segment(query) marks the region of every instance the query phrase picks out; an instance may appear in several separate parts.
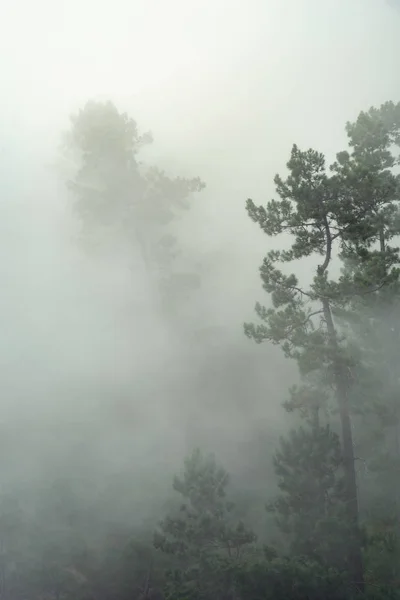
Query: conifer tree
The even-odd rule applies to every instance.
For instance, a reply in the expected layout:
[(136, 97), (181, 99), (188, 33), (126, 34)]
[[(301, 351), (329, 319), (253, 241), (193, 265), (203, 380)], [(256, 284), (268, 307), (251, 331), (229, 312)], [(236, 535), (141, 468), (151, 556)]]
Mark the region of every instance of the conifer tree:
[(344, 569), (343, 560), (346, 555), (346, 533), (343, 529), (344, 493), (342, 466), (342, 455), (340, 441), (337, 434), (331, 430), (329, 424), (322, 426), (315, 422), (311, 424), (304, 423), (296, 429), (292, 429), (288, 436), (281, 438), (280, 445), (272, 458), (280, 492), (277, 498), (267, 505), (267, 510), (274, 513), (279, 528), (289, 543), (288, 548), (292, 556), (305, 556), (326, 565)]
[(71, 116), (71, 125), (63, 140), (64, 165), (66, 172), (67, 184), (74, 200), (73, 207), (81, 225), (80, 238), (85, 248), (116, 251), (127, 257), (129, 265), (137, 272), (144, 272), (152, 289), (152, 297), (159, 298), (161, 306), (171, 312), (177, 303), (176, 291), (178, 287), (182, 295), (196, 288), (199, 283), (199, 275), (185, 263), (172, 226), (177, 217), (189, 208), (191, 196), (204, 189), (205, 185), (199, 178), (170, 177), (158, 167), (146, 165), (139, 160), (140, 153), (145, 146), (152, 143), (152, 135), (148, 132), (141, 134), (135, 120), (120, 111), (110, 102), (98, 102), (90, 101), (78, 113)]
[[(375, 248), (377, 243), (391, 239), (399, 230), (396, 219), (398, 195), (397, 177), (391, 170), (395, 162), (389, 149), (392, 144), (399, 144), (399, 106), (388, 102), (379, 109), (360, 114), (356, 123), (346, 125), (351, 151), (338, 153), (335, 163), (327, 170), (324, 155), (312, 149), (303, 151), (294, 144), (288, 164), (289, 174), (286, 179), (276, 176), (274, 181), (279, 200), (271, 200), (266, 207), (258, 206), (251, 200), (247, 200), (247, 213), (269, 237), (284, 234), (292, 238), (288, 250), (269, 250), (260, 269), (264, 289), (271, 295), (272, 307), (268, 308), (257, 303), (256, 311), (263, 324), (245, 324), (245, 333), (259, 343), (268, 340), (281, 346), (286, 356), (297, 360), (302, 376), (318, 375), (328, 388), (332, 388), (340, 417), (344, 475), (344, 485), (348, 525), (352, 533), (349, 537), (349, 569), (353, 583), (359, 591), (364, 591), (364, 581), (359, 523), (359, 510), (351, 414), (351, 395), (354, 385), (352, 369), (360, 363), (360, 354), (346, 334), (346, 319), (360, 298), (377, 293), (398, 279), (398, 271), (393, 267), (398, 261), (398, 250), (387, 245)], [(300, 282), (296, 274), (286, 274), (284, 264), (307, 258), (313, 261), (311, 282)], [(345, 268), (334, 280), (330, 275), (341, 260)]]
[(176, 598), (187, 598), (211, 600), (216, 597), (229, 597), (234, 584), (233, 571), (237, 565), (251, 550), (256, 539), (254, 533), (245, 527), (244, 522), (235, 520), (233, 512), (235, 506), (227, 497), (227, 487), (229, 483), (229, 476), (223, 467), (219, 466), (213, 455), (205, 455), (198, 449), (185, 459), (183, 477), (174, 477), (173, 488), (182, 496), (184, 501), (177, 513), (162, 520), (154, 539), (155, 547), (177, 558), (177, 569), (169, 571), (167, 597)]

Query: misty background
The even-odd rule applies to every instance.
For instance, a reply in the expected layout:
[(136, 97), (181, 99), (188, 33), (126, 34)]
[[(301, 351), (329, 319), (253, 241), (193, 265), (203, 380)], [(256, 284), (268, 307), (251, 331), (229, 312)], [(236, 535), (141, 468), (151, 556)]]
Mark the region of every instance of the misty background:
[[(217, 452), (228, 468), (242, 476), (250, 464), (257, 465), (257, 442), (275, 444), (288, 384), (296, 379), (296, 368), (285, 361), (278, 349), (266, 345), (258, 347), (244, 337), (242, 323), (252, 317), (255, 300), (264, 300), (257, 269), (265, 252), (266, 237), (250, 222), (243, 207), (247, 196), (262, 204), (273, 196), (273, 174), (284, 169), (292, 143), (321, 150), (329, 159), (346, 144), (344, 123), (355, 118), (360, 109), (399, 97), (400, 85), (393, 73), (400, 72), (399, 10), (385, 0), (298, 0), (200, 1), (60, 2), (15, 0), (0, 7), (1, 138), (0, 183), (0, 268), (1, 272), (0, 319), (2, 486), (40, 498), (58, 479), (73, 477), (81, 500), (96, 504), (104, 519), (135, 519), (134, 507), (150, 517), (182, 456), (198, 442)], [(201, 285), (185, 310), (184, 327), (193, 333), (189, 340), (176, 333), (154, 308), (142, 274), (134, 271), (123, 251), (96, 260), (83, 254), (76, 243), (77, 226), (58, 161), (60, 139), (70, 116), (90, 99), (110, 100), (135, 119), (141, 132), (151, 130), (155, 142), (141, 152), (140, 159), (163, 168), (171, 175), (200, 176), (207, 186), (176, 226), (186, 259), (200, 269)], [(131, 493), (116, 493), (121, 477)]]

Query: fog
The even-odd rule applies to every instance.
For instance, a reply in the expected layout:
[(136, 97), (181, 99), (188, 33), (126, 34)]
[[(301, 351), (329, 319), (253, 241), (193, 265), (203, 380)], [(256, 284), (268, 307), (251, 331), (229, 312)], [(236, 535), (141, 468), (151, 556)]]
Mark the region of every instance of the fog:
[[(250, 0), (246, 5), (240, 1), (116, 0), (112, 3), (72, 0), (64, 2), (14, 0), (0, 7), (1, 139), (0, 188), (1, 337), (0, 342), (1, 388), (0, 421), (3, 433), (3, 485), (32, 486), (80, 469), (90, 476), (96, 490), (111, 487), (114, 475), (130, 472), (133, 486), (140, 482), (142, 499), (152, 496), (154, 478), (161, 477), (164, 487), (184, 454), (198, 441), (216, 450), (232, 465), (242, 468), (246, 464), (245, 444), (274, 423), (279, 425), (288, 382), (295, 380), (295, 371), (274, 347), (256, 346), (244, 337), (242, 323), (253, 316), (254, 302), (264, 299), (257, 270), (266, 249), (266, 239), (249, 220), (243, 207), (248, 196), (261, 203), (273, 196), (273, 174), (283, 172), (292, 143), (315, 147), (331, 156), (345, 145), (344, 122), (355, 118), (359, 111), (399, 97), (400, 43), (399, 38), (400, 12), (383, 0)], [(60, 137), (68, 127), (69, 116), (91, 99), (110, 100), (136, 120), (141, 131), (151, 130), (155, 142), (140, 157), (174, 175), (200, 176), (208, 187), (192, 200), (192, 207), (177, 226), (185, 255), (201, 269), (201, 288), (188, 304), (183, 323), (194, 331), (190, 345), (154, 309), (143, 274), (134, 270), (122, 252), (100, 258), (84, 256), (77, 243), (77, 225), (63, 179), (57, 167)], [(201, 342), (199, 330), (214, 332)], [(125, 516), (124, 500), (114, 499)]]

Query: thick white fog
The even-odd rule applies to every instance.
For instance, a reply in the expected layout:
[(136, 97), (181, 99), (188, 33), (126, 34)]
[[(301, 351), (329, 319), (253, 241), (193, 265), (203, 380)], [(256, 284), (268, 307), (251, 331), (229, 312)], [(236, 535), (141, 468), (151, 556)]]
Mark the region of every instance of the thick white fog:
[[(243, 207), (248, 196), (261, 203), (273, 196), (273, 175), (284, 168), (293, 142), (325, 151), (330, 159), (345, 143), (344, 122), (355, 118), (360, 110), (399, 98), (400, 84), (395, 75), (400, 71), (400, 12), (386, 0), (231, 0), (116, 0), (112, 2), (86, 1), (16, 0), (2, 3), (0, 10), (0, 130), (0, 282), (0, 423), (6, 456), (5, 471), (13, 481), (35, 480), (83, 461), (98, 465), (99, 477), (128, 468), (152, 481), (157, 462), (173, 464), (200, 434), (212, 444), (218, 437), (243, 444), (257, 425), (282, 417), (280, 403), (294, 371), (274, 348), (253, 346), (243, 335), (242, 322), (252, 317), (254, 301), (264, 299), (257, 270), (266, 248), (266, 239), (249, 220)], [(76, 243), (76, 223), (70, 209), (70, 199), (57, 169), (60, 137), (67, 128), (69, 115), (91, 99), (109, 99), (135, 119), (141, 131), (152, 130), (154, 142), (140, 158), (166, 169), (171, 175), (198, 176), (207, 184), (179, 225), (179, 241), (201, 270), (202, 285), (185, 318), (206, 330), (216, 328), (212, 343), (186, 345), (152, 308), (151, 294), (141, 273), (133, 272), (125, 255), (99, 259), (84, 256)], [(237, 376), (238, 364), (246, 375)]]

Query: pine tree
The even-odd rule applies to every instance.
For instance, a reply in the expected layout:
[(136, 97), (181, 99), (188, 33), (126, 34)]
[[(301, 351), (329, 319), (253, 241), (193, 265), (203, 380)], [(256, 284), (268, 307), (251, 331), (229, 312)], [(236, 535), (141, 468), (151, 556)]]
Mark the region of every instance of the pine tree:
[(190, 207), (191, 195), (204, 189), (205, 185), (198, 177), (190, 179), (179, 177), (172, 178), (156, 167), (143, 165), (138, 156), (143, 147), (153, 142), (150, 133), (140, 134), (136, 122), (125, 113), (121, 113), (111, 102), (92, 102), (87, 103), (77, 114), (71, 116), (71, 126), (63, 140), (64, 165), (68, 174), (68, 187), (74, 198), (73, 206), (81, 226), (80, 237), (86, 248), (117, 251), (127, 257), (128, 263), (136, 272), (141, 271), (145, 273), (150, 286), (154, 286), (151, 297), (160, 298), (161, 305), (171, 312), (177, 301), (174, 291), (178, 287), (183, 295), (199, 285), (199, 277), (194, 269), (188, 269), (171, 226), (179, 215)]
[(155, 547), (177, 558), (178, 568), (169, 572), (167, 597), (180, 598), (212, 599), (216, 597), (229, 598), (232, 592), (233, 580), (233, 571), (237, 565), (252, 549), (256, 537), (241, 521), (237, 522), (233, 514), (234, 504), (227, 499), (227, 487), (229, 483), (229, 476), (223, 467), (218, 465), (213, 455), (205, 456), (198, 448), (185, 460), (183, 477), (174, 477), (173, 488), (182, 496), (185, 501), (175, 515), (166, 517), (161, 523), (154, 539)]
[(280, 446), (274, 454), (273, 462), (281, 494), (272, 502), (267, 505), (267, 509), (275, 514), (278, 527), (288, 540), (290, 554), (294, 556), (304, 556), (327, 565), (343, 569), (343, 560), (346, 556), (345, 532), (343, 528), (344, 503), (343, 490), (342, 457), (340, 442), (337, 434), (331, 431), (329, 424), (322, 426), (315, 422), (311, 424), (304, 424), (296, 429), (292, 429), (288, 436), (281, 438)]
[[(399, 471), (400, 461), (400, 405), (398, 400), (400, 389), (397, 373), (399, 360), (399, 329), (397, 325), (400, 314), (399, 253), (397, 237), (400, 231), (399, 206), (398, 148), (400, 144), (400, 104), (388, 103), (361, 113), (355, 123), (346, 125), (353, 153), (342, 153), (340, 163), (335, 169), (342, 185), (352, 185), (359, 204), (364, 203), (368, 210), (359, 217), (357, 227), (351, 229), (342, 254), (343, 270), (351, 282), (356, 278), (366, 287), (373, 288), (377, 282), (382, 282), (374, 292), (352, 297), (350, 309), (338, 316), (359, 349), (359, 359), (352, 369), (352, 376), (355, 382), (351, 394), (353, 412), (358, 414), (358, 455), (364, 466), (360, 471), (359, 488), (363, 497), (363, 508), (368, 517), (367, 532), (374, 532), (368, 536), (367, 563), (369, 574), (373, 571), (388, 586), (390, 579), (398, 582), (398, 558), (400, 503)], [(381, 561), (376, 558), (382, 556), (386, 547), (385, 569), (376, 569)]]
[[(348, 527), (353, 531), (349, 539), (349, 568), (352, 580), (358, 590), (363, 591), (364, 582), (359, 524), (359, 508), (354, 453), (350, 398), (354, 385), (352, 369), (360, 363), (360, 354), (347, 336), (344, 317), (354, 310), (354, 302), (367, 295), (372, 295), (392, 284), (399, 274), (390, 268), (398, 261), (397, 249), (371, 249), (382, 237), (395, 235), (398, 192), (397, 179), (390, 169), (393, 165), (388, 146), (399, 141), (398, 116), (400, 106), (388, 103), (379, 110), (371, 109), (367, 115), (361, 113), (355, 125), (346, 125), (352, 152), (341, 152), (328, 172), (324, 155), (312, 149), (302, 151), (294, 144), (288, 164), (289, 176), (284, 180), (278, 175), (274, 179), (279, 200), (271, 200), (266, 207), (258, 206), (251, 200), (247, 200), (247, 213), (269, 237), (285, 233), (293, 238), (288, 250), (271, 250), (264, 259), (260, 272), (264, 289), (271, 295), (272, 307), (267, 308), (258, 303), (255, 311), (264, 324), (245, 324), (245, 333), (259, 343), (268, 340), (281, 346), (286, 356), (297, 360), (301, 375), (307, 376), (316, 372), (334, 392), (340, 418)], [(300, 284), (296, 274), (287, 274), (276, 266), (301, 259), (322, 257), (314, 268), (311, 284)], [(335, 280), (329, 278), (335, 260), (340, 259), (346, 268)], [(367, 126), (373, 121), (372, 129)]]

